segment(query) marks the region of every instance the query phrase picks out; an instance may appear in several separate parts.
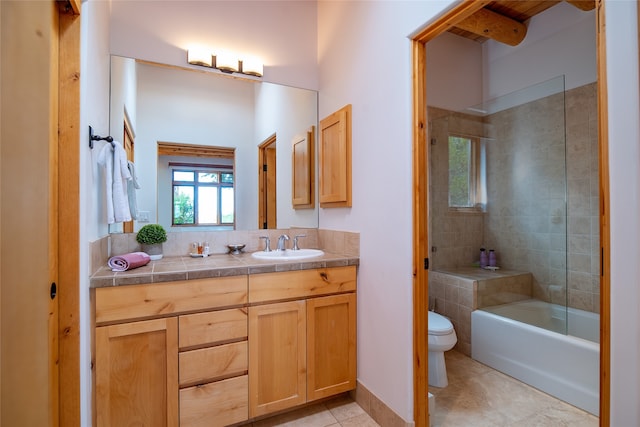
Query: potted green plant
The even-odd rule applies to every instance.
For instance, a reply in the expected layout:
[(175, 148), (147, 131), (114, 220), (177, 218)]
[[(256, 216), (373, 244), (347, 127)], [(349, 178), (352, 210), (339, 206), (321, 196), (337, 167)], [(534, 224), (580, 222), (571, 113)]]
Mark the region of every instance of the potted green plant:
[(163, 255), (162, 248), (162, 243), (167, 241), (167, 234), (164, 228), (158, 224), (147, 224), (139, 230), (136, 236), (136, 241), (142, 245), (142, 251), (148, 254), (152, 260), (157, 260), (161, 259)]

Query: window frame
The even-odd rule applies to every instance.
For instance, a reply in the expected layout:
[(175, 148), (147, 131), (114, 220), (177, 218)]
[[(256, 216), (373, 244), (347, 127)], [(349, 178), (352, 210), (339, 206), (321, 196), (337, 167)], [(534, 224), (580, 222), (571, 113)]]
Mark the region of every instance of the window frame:
[[(486, 144), (482, 137), (460, 133), (450, 132), (447, 138), (447, 147), (449, 152), (451, 142), (451, 138), (458, 138), (468, 140), (470, 145), (469, 162), (469, 171), (468, 175), (469, 183), (469, 206), (452, 206), (450, 196), (451, 189), (448, 175), (448, 198), (447, 203), (449, 212), (454, 212), (481, 213), (486, 212), (487, 201), (486, 180)], [(450, 169), (449, 156), (447, 157), (447, 168)]]
[[(226, 165), (183, 163), (169, 162), (168, 166), (170, 174), (171, 206), (171, 227), (233, 227), (235, 230), (236, 198), (235, 184), (236, 178), (233, 166)], [(193, 191), (194, 203), (193, 207), (194, 223), (175, 224), (175, 186), (186, 187), (193, 187)], [(217, 189), (217, 223), (200, 223), (198, 216), (198, 187), (213, 187)], [(222, 211), (222, 188), (229, 188), (233, 189), (233, 222), (222, 222), (223, 218)], [(218, 182), (199, 182), (198, 176), (201, 172), (218, 174)], [(186, 172), (194, 174), (194, 181), (185, 181), (175, 180), (174, 172)], [(231, 174), (234, 182), (230, 183), (223, 182), (222, 177), (223, 174)]]

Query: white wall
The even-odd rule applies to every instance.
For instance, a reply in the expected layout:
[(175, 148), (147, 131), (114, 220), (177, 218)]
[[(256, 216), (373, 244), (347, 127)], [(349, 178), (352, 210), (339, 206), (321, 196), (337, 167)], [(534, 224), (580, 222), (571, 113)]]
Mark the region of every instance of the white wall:
[(529, 86), (546, 81), (564, 74), (566, 78), (566, 91), (596, 81), (595, 11), (585, 12), (563, 1), (532, 18), (529, 23), (526, 38), (518, 46), (510, 46), (490, 40), (483, 44), (483, 69), (484, 79), (483, 96), (486, 101)]
[(181, 231), (170, 227), (171, 221), (170, 196), (162, 208), (158, 203), (157, 141), (227, 147), (234, 147), (237, 172), (235, 177), (237, 222), (237, 229), (255, 229), (257, 222), (257, 144), (254, 138), (254, 84), (241, 80), (229, 79), (205, 73), (195, 73), (143, 64), (137, 66), (138, 77), (137, 112), (138, 123), (135, 150), (136, 171), (141, 188), (137, 193), (138, 210), (149, 211), (151, 224), (159, 219), (170, 231)]
[(317, 89), (316, 42), (317, 27), (316, 2), (312, 0), (298, 1), (136, 1), (113, 0), (111, 20), (111, 53), (173, 65), (186, 65), (186, 52), (189, 47), (200, 46), (212, 49), (224, 49), (242, 54), (261, 58), (264, 63), (264, 81), (279, 83), (310, 89)]
[[(292, 200), (292, 143), (295, 138), (306, 133), (312, 126), (316, 126), (318, 117), (317, 106), (318, 95), (316, 91), (298, 89), (287, 86), (270, 84), (255, 85), (256, 99), (255, 146), (269, 138), (272, 134), (276, 133), (277, 205), (277, 228), (300, 227), (318, 227), (318, 202), (313, 209), (293, 209)], [(250, 229), (256, 228), (254, 223)]]
[(358, 380), (406, 421), (413, 421), (412, 302), (412, 250), (411, 111), (411, 55), (409, 34), (418, 29), (452, 1), (406, 1), (340, 2), (320, 1), (319, 5), (318, 48), (320, 71), (320, 119), (347, 104), (352, 104), (353, 208), (320, 209), (320, 228), (360, 232), (360, 259), (358, 291)]
[(638, 77), (638, 36), (637, 3), (632, 0), (605, 1), (606, 27), (607, 70), (609, 133), (610, 202), (611, 220), (611, 375), (611, 426), (640, 426), (640, 326), (640, 226), (638, 214), (640, 210), (640, 131), (639, 119), (640, 114)]
[(426, 44), (427, 105), (455, 111), (479, 104), (483, 101), (483, 44), (449, 33), (445, 33)]
[(100, 193), (94, 191), (100, 183), (96, 165), (97, 149), (89, 150), (88, 126), (92, 125), (97, 134), (107, 135), (109, 127), (109, 43), (108, 39), (109, 27), (109, 3), (102, 1), (82, 2), (81, 19), (81, 46), (80, 93), (80, 214), (79, 222), (80, 232), (79, 286), (80, 362), (80, 410), (82, 426), (90, 426), (92, 410), (91, 359), (91, 343), (89, 291), (89, 242), (107, 233), (106, 223), (100, 223), (96, 219), (100, 212), (98, 200)]

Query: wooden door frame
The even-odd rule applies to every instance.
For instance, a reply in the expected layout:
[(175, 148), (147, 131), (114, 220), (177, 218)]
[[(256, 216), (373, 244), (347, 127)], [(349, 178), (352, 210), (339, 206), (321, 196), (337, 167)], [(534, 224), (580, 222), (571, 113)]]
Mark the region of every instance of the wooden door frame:
[[(275, 161), (271, 162), (273, 167), (265, 172), (264, 167), (268, 162), (267, 150), (274, 150), (273, 158), (275, 159), (275, 152), (277, 149), (277, 138), (275, 132), (262, 142), (258, 147), (258, 154), (259, 158), (258, 165), (259, 187), (258, 214), (258, 229), (265, 229), (277, 228), (277, 218), (276, 193), (277, 185), (275, 180), (276, 176)], [(270, 209), (268, 204), (269, 200), (273, 200), (272, 205)], [(269, 215), (271, 209), (275, 214)], [(270, 177), (274, 178), (271, 180), (267, 179)], [(263, 224), (267, 224), (266, 228)]]
[[(413, 141), (412, 158), (413, 176), (412, 180), (413, 190), (413, 333), (414, 411), (415, 427), (427, 427), (429, 423), (428, 402), (428, 350), (427, 346), (428, 316), (428, 272), (425, 268), (425, 261), (428, 257), (428, 178), (429, 172), (427, 138), (426, 43), (444, 32), (453, 24), (469, 16), (486, 5), (489, 1), (465, 0), (453, 7), (412, 38), (412, 127)], [(610, 267), (610, 233), (608, 151), (606, 85), (606, 49), (605, 41), (604, 0), (597, 0), (597, 78), (599, 169), (600, 193), (600, 240), (602, 256), (602, 264), (600, 291), (600, 427), (609, 427), (610, 417)]]
[(58, 148), (58, 234), (65, 237), (58, 239), (58, 253), (65, 256), (57, 256), (58, 270), (58, 341), (59, 357), (57, 362), (59, 378), (58, 424), (53, 425), (68, 426), (80, 426), (81, 419), (80, 410), (80, 286), (80, 229), (79, 225), (80, 213), (80, 69), (80, 0), (73, 0), (59, 7), (59, 45)]

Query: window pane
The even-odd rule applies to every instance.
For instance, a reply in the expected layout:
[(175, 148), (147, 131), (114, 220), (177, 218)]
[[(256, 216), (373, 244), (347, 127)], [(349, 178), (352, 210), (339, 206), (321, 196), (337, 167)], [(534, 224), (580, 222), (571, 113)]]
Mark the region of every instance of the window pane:
[(234, 223), (234, 189), (231, 187), (222, 187), (221, 190), (221, 213), (222, 217), (221, 222), (224, 223)]
[(200, 172), (198, 172), (198, 181), (202, 183), (217, 183), (218, 181), (218, 173)]
[(173, 224), (195, 224), (194, 209), (194, 186), (174, 186), (173, 203)]
[(214, 224), (218, 223), (218, 210), (217, 187), (198, 187), (198, 224)]
[(194, 172), (190, 171), (180, 171), (174, 170), (173, 173), (173, 181), (174, 181), (194, 182), (195, 176)]
[(468, 138), (454, 137), (449, 137), (449, 206), (454, 207), (471, 207), (470, 190), (471, 160), (471, 142)]
[(233, 183), (233, 173), (221, 173), (221, 182), (224, 183)]

